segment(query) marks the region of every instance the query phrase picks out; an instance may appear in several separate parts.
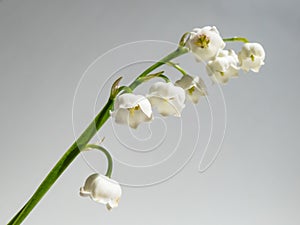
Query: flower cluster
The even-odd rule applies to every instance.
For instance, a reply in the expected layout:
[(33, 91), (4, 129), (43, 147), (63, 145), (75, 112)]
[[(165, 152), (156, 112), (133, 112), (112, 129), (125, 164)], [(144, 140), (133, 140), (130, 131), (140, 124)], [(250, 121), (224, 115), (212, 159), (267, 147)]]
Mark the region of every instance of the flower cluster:
[(206, 62), (206, 69), (208, 74), (214, 82), (224, 84), (228, 82), (230, 78), (238, 77), (238, 71), (241, 69), (247, 72), (250, 70), (254, 72), (259, 72), (260, 67), (264, 65), (265, 53), (263, 48), (260, 44), (256, 43), (245, 43), (240, 51), (237, 55), (233, 50), (224, 50), (225, 46), (225, 43), (216, 27), (206, 26), (206, 27), (194, 29), (190, 34), (185, 44), (194, 55), (197, 61), (202, 61)]
[[(257, 43), (248, 43), (247, 39), (241, 38), (237, 38), (223, 39), (216, 27), (207, 26), (202, 28), (197, 28), (192, 31), (187, 33), (187, 37), (185, 41), (181, 42), (181, 46), (192, 52), (198, 62), (202, 61), (206, 63), (206, 69), (207, 73), (214, 83), (226, 84), (232, 78), (238, 77), (240, 68), (246, 72), (250, 71), (258, 72), (261, 66), (264, 64), (265, 54), (263, 47)], [(185, 104), (186, 98), (194, 103), (198, 103), (200, 97), (206, 95), (206, 88), (204, 83), (200, 77), (194, 77), (187, 75), (185, 71), (177, 65), (170, 62), (170, 64), (180, 70), (183, 74), (182, 78), (174, 83), (168, 82), (169, 83), (158, 82), (153, 84), (150, 88), (149, 92), (146, 96), (138, 95), (131, 93), (127, 93), (117, 96), (114, 106), (114, 110), (111, 114), (115, 119), (116, 123), (129, 125), (132, 128), (137, 128), (141, 122), (149, 122), (153, 120), (152, 108), (156, 109), (162, 116), (171, 116), (180, 117)], [(225, 41), (236, 41), (236, 40), (245, 42), (240, 52), (237, 55), (233, 49), (225, 49)], [(162, 75), (162, 72), (153, 75)], [(154, 77), (150, 75), (149, 78)]]
[(150, 87), (149, 92), (146, 96), (138, 95), (131, 93), (122, 94), (117, 97), (114, 106), (114, 110), (111, 114), (116, 123), (129, 125), (132, 128), (137, 128), (140, 123), (152, 121), (153, 117), (152, 108), (156, 109), (158, 113), (164, 116), (171, 116), (180, 117), (185, 104), (186, 99), (189, 99), (192, 103), (197, 103), (200, 97), (206, 95), (206, 88), (203, 81), (198, 77), (194, 77), (186, 75), (174, 83), (168, 82), (169, 83), (157, 82)]

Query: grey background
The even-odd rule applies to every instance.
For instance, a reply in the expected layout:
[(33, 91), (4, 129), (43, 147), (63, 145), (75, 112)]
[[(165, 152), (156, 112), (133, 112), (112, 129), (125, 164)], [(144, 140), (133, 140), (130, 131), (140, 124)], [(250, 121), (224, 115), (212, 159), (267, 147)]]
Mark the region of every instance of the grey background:
[[(250, 74), (232, 82), (223, 89), (227, 106), (228, 127), (221, 154), (214, 165), (202, 175), (197, 172), (199, 156), (194, 158), (181, 173), (164, 183), (146, 188), (123, 188), (123, 195), (119, 208), (109, 213), (100, 205), (78, 196), (78, 189), (91, 171), (80, 157), (76, 160), (35, 209), (23, 224), (194, 224), (254, 225), (265, 224), (300, 224), (300, 199), (298, 126), (299, 120), (298, 60), (299, 56), (299, 4), (296, 0), (280, 1), (223, 1), (219, 0), (205, 1), (58, 1), (28, 1), (2, 0), (0, 4), (0, 45), (1, 153), (0, 174), (1, 180), (0, 223), (5, 224), (26, 201), (64, 151), (74, 140), (72, 120), (72, 102), (77, 83), (87, 67), (95, 58), (114, 47), (129, 42), (148, 39), (176, 42), (182, 33), (197, 26), (216, 25), (224, 36), (243, 35), (254, 41), (262, 42), (267, 54), (266, 65), (258, 75)], [(87, 124), (91, 118), (85, 115), (84, 103), (81, 108), (82, 124)], [(107, 76), (101, 75), (101, 82), (105, 81)]]

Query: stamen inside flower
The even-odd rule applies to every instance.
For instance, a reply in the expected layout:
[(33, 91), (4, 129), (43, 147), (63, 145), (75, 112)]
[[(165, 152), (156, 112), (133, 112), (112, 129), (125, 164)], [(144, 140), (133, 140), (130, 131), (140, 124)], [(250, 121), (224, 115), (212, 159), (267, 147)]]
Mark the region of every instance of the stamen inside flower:
[(188, 88), (188, 92), (191, 96), (195, 90), (195, 86), (191, 87), (189, 90)]
[(199, 38), (195, 41), (195, 45), (197, 45), (199, 47), (203, 48), (207, 48), (210, 42), (209, 38), (204, 34), (201, 35), (197, 37)]
[(140, 107), (138, 104), (137, 106), (129, 108), (128, 109), (130, 113), (130, 116), (133, 116), (135, 112), (136, 111), (140, 109)]
[(251, 54), (250, 57), (252, 61), (253, 63), (255, 59), (253, 54)]

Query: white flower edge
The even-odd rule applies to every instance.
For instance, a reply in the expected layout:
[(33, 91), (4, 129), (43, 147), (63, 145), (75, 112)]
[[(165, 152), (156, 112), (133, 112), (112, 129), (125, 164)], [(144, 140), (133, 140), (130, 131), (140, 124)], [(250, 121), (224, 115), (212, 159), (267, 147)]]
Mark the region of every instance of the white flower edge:
[(185, 103), (185, 91), (180, 87), (174, 86), (174, 84), (170, 82), (169, 83), (157, 82), (151, 86), (149, 90), (149, 94), (147, 96), (153, 108), (154, 108), (163, 116), (172, 116), (179, 117), (181, 116), (181, 112), (185, 106), (184, 101)]
[(105, 204), (108, 210), (110, 210), (118, 206), (118, 204), (122, 194), (122, 190), (118, 182), (115, 181), (107, 177), (97, 173), (90, 175), (86, 180), (84, 186), (80, 188), (80, 195), (84, 197), (89, 197), (94, 201), (100, 203)]
[(152, 120), (153, 118), (151, 105), (149, 101), (145, 96), (132, 94), (133, 93), (126, 93), (117, 97), (114, 106), (114, 111), (110, 113), (114, 119), (115, 117), (115, 122), (120, 124), (124, 124), (128, 125), (132, 128), (136, 129), (139, 125), (140, 123), (144, 122), (148, 122)]

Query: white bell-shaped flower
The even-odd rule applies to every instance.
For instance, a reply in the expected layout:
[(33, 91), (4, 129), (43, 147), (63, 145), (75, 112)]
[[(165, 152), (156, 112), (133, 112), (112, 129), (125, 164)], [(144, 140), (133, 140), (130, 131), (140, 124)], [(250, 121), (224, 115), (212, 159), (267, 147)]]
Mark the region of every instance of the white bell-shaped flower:
[(228, 82), (230, 78), (238, 77), (238, 72), (240, 68), (239, 69), (238, 62), (239, 64), (238, 58), (236, 54), (233, 50), (219, 50), (218, 54), (214, 60), (210, 60), (207, 64), (206, 69), (208, 74), (212, 79), (215, 83), (219, 83), (224, 84)]
[(118, 206), (118, 203), (120, 198), (122, 194), (122, 191), (120, 186), (119, 183), (105, 176), (96, 173), (89, 176), (85, 182), (84, 186), (80, 188), (80, 195), (84, 197), (89, 197), (93, 200), (99, 203), (105, 204), (108, 210), (110, 210)]
[(117, 98), (114, 105), (114, 111), (110, 114), (115, 118), (115, 122), (121, 124), (126, 124), (130, 126), (132, 128), (137, 128), (140, 123), (145, 122), (151, 121), (153, 119), (152, 114), (152, 110), (151, 105), (148, 99), (145, 97), (141, 95), (137, 95), (130, 93), (126, 93), (117, 97)]
[(176, 81), (175, 84), (175, 85), (180, 87), (184, 89), (186, 94), (187, 99), (196, 104), (201, 96), (205, 96), (207, 94), (206, 87), (202, 79), (199, 77), (198, 76), (194, 77), (188, 75), (184, 75), (181, 79)]
[(216, 27), (206, 26), (202, 28), (195, 28), (190, 34), (190, 36), (186, 43), (186, 45), (192, 52), (195, 56), (197, 61), (207, 61), (213, 59), (217, 54), (219, 50), (224, 48), (225, 47), (225, 43), (219, 33), (219, 32)]
[(168, 116), (172, 115), (173, 116), (180, 117), (182, 109), (185, 107), (185, 92), (181, 87), (173, 86), (175, 85), (171, 83), (169, 83), (158, 82), (153, 84), (150, 88), (149, 93), (147, 96), (152, 106), (157, 109), (157, 110), (160, 114), (164, 116)]
[(245, 71), (247, 72), (250, 70), (254, 71), (255, 72), (259, 72), (260, 67), (263, 65), (264, 65), (265, 53), (265, 52), (262, 46), (258, 43), (245, 43), (242, 48), (243, 49), (239, 52), (238, 56), (241, 68)]

